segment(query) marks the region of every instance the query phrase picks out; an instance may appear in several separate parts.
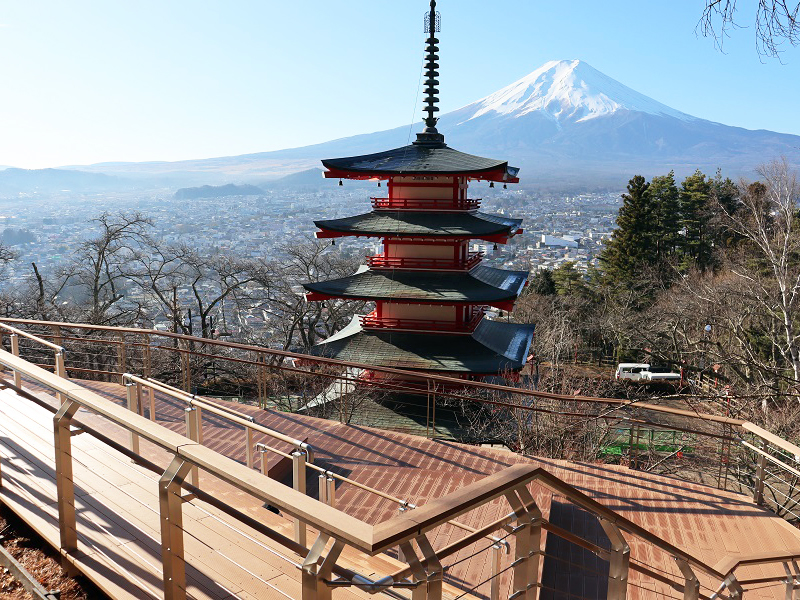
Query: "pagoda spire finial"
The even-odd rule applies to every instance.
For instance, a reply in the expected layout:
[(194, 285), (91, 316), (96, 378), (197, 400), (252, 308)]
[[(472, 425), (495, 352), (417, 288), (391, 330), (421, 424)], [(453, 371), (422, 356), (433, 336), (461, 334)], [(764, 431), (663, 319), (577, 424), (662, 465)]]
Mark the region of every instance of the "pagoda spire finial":
[(437, 53), (439, 49), (437, 45), (439, 41), (434, 35), (441, 30), (441, 16), (436, 10), (436, 0), (430, 0), (430, 11), (425, 14), (424, 23), (424, 32), (429, 34), (426, 47), (427, 57), (426, 61), (425, 104), (423, 111), (428, 114), (424, 120), (426, 127), (422, 133), (418, 134), (415, 144), (426, 145), (444, 145), (444, 136), (437, 131), (436, 126), (438, 119), (434, 115), (438, 110), (438, 78), (439, 57)]

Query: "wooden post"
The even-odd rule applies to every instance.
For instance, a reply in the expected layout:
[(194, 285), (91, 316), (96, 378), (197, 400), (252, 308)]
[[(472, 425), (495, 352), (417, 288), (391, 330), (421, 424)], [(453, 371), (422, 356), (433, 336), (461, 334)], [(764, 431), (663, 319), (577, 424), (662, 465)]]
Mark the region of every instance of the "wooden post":
[(161, 540), (164, 600), (186, 600), (186, 582), (183, 541), (181, 483), (192, 466), (180, 457), (175, 456), (167, 469), (159, 480), (158, 484), (161, 531)]
[(54, 343), (59, 346), (63, 346), (63, 339), (61, 329), (59, 325), (50, 326), (53, 332)]
[[(402, 544), (398, 546), (397, 552), (397, 556), (399, 561), (407, 563), (408, 561), (405, 555), (404, 547)], [(411, 507), (407, 503), (403, 503), (398, 506), (398, 513), (401, 515), (408, 510), (411, 510)]]
[(147, 392), (149, 399), (149, 403), (150, 407), (149, 411), (150, 413), (149, 418), (154, 422), (156, 422), (156, 418), (155, 391), (152, 387), (148, 387)]
[(327, 504), (328, 502), (327, 493), (326, 476), (324, 473), (320, 473), (318, 477), (318, 498), (320, 502)]
[[(195, 442), (199, 442), (199, 423), (198, 425), (199, 413), (195, 407), (187, 407), (185, 410), (186, 437)], [(197, 488), (199, 485), (199, 470), (197, 466), (192, 466), (189, 472), (189, 482)]]
[(424, 559), (424, 567), (427, 573), (427, 598), (430, 600), (442, 600), (443, 586), (443, 569), (441, 564), (426, 535), (422, 535), (416, 538), (417, 545), (423, 553)]
[(152, 376), (151, 353), (151, 337), (149, 334), (145, 334), (144, 337), (145, 348), (144, 349), (144, 372), (145, 378), (149, 378)]
[(600, 517), (600, 523), (611, 543), (611, 550), (609, 560), (609, 572), (608, 591), (607, 596), (608, 600), (625, 600), (627, 592), (627, 583), (629, 567), (630, 549), (621, 533), (620, 529), (613, 523)]
[(190, 347), (188, 341), (183, 343), (184, 352), (181, 353), (181, 366), (183, 385), (183, 390), (191, 394), (191, 383), (192, 379), (191, 368), (191, 362)]
[[(66, 379), (67, 377), (64, 360), (63, 351), (57, 351), (54, 358), (55, 368), (55, 374), (61, 378)], [(63, 393), (58, 393), (57, 397), (62, 404), (66, 401), (66, 397)]]
[(434, 382), (433, 386), (431, 403), (432, 423), (432, 434), (431, 438), (436, 438), (436, 391), (435, 393), (436, 388), (436, 384)]
[(72, 418), (79, 408), (79, 404), (67, 399), (53, 417), (58, 514), (59, 514), (60, 547), (62, 554), (62, 565), (71, 570), (66, 556), (77, 551), (76, 515), (72, 466), (71, 435), (70, 427)]
[[(15, 332), (10, 335), (12, 353), (14, 356), (19, 357), (19, 341), (18, 336)], [(13, 370), (13, 378), (14, 384), (17, 388), (21, 388), (21, 375), (18, 370)]]
[(431, 384), (429, 380), (427, 383), (427, 396), (426, 419), (426, 438), (430, 439), (430, 422), (431, 400)]
[[(760, 454), (758, 460), (755, 480), (753, 500), (758, 505), (764, 505), (764, 496), (763, 494), (765, 482), (766, 466), (766, 455)], [(762, 445), (763, 448), (766, 445)]]
[(264, 476), (268, 476), (268, 465), (267, 461), (265, 457), (267, 452), (266, 450), (259, 451), (261, 463), (260, 468), (261, 468), (261, 472)]
[[(136, 390), (136, 384), (128, 383), (124, 386), (126, 387), (127, 401), (127, 409), (137, 414), (139, 413), (139, 399), (137, 399)], [(138, 455), (140, 451), (139, 440), (139, 435), (131, 429), (130, 434), (130, 450)]]
[(126, 362), (127, 364), (125, 337), (123, 332), (119, 332), (119, 341), (117, 349), (118, 351), (118, 371), (120, 374), (120, 383), (124, 384), (123, 374), (126, 372)]
[(259, 407), (264, 409), (265, 405), (265, 385), (263, 371), (262, 367), (263, 357), (259, 352), (255, 357), (256, 367), (256, 377), (258, 401)]
[[(301, 493), (306, 494), (306, 454), (298, 450), (292, 453), (293, 471), (293, 488)], [(294, 536), (296, 542), (303, 546), (306, 546), (306, 524), (298, 519), (294, 517)]]
[(404, 560), (412, 570), (412, 580), (417, 584), (412, 593), (411, 600), (442, 600), (442, 583), (443, 569), (425, 534), (414, 539), (424, 556), (421, 561), (411, 543), (407, 541), (401, 544), (402, 553)]
[(534, 600), (537, 592), (540, 557), (541, 553), (541, 534), (542, 514), (526, 486), (522, 485), (506, 493), (505, 495), (516, 517), (515, 538), (515, 559), (513, 565), (513, 591), (512, 596), (516, 599)]
[(197, 418), (198, 436), (196, 441), (200, 444), (203, 444), (204, 437), (203, 435), (202, 408), (196, 406), (195, 408), (197, 415), (196, 420)]
[(335, 507), (336, 497), (336, 483), (335, 478), (329, 475), (326, 479), (327, 487), (327, 502), (331, 507)]
[(250, 427), (245, 426), (245, 433), (246, 455), (246, 463), (249, 468), (254, 468), (254, 462), (253, 429)]

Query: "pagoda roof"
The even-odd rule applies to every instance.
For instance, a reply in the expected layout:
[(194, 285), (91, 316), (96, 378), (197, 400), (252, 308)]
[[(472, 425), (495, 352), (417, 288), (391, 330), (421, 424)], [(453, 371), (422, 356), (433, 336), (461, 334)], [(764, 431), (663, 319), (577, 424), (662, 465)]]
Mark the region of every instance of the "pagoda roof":
[(480, 265), (467, 272), (426, 272), (395, 270), (391, 271), (374, 271), (366, 269), (348, 277), (303, 285), (308, 291), (328, 297), (433, 303), (474, 304), (487, 304), (496, 306), (516, 299), (526, 282), (529, 273), (522, 271), (508, 271)]
[(479, 179), (517, 183), (517, 175), (519, 168), (509, 167), (507, 161), (503, 161), (476, 156), (452, 149), (442, 142), (437, 144), (411, 144), (403, 147), (376, 153), (357, 156), (322, 160), (323, 165), (329, 170), (325, 177), (358, 178), (362, 176), (435, 175), (475, 175)]
[(311, 349), (311, 354), (345, 361), (366, 363), (378, 366), (421, 370), (484, 374), (498, 373), (507, 370), (520, 370), (525, 363), (534, 333), (534, 326), (500, 322), (483, 319), (471, 336), (458, 335), (370, 331), (362, 329), (355, 316), (349, 325), (334, 335)]
[(465, 237), (480, 238), (488, 236), (513, 236), (522, 224), (522, 219), (512, 219), (480, 212), (443, 213), (425, 212), (372, 211), (368, 213), (337, 219), (314, 221), (315, 225), (320, 229), (354, 235), (379, 236), (448, 237)]

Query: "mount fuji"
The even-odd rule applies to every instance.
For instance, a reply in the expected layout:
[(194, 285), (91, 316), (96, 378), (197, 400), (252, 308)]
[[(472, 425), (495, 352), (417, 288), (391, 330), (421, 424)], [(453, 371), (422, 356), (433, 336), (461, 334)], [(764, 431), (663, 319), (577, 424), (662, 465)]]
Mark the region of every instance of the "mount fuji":
[[(752, 176), (756, 166), (772, 157), (785, 156), (791, 164), (800, 165), (800, 136), (729, 126), (692, 116), (669, 107), (614, 80), (580, 60), (550, 61), (521, 79), (467, 106), (442, 115), (437, 126), (449, 146), (464, 152), (502, 159), (522, 168), (523, 183), (552, 187), (577, 186), (622, 186), (634, 173), (650, 176), (674, 170), (679, 177), (699, 168), (712, 175), (719, 167), (727, 177)], [(93, 165), (79, 168), (113, 174), (180, 174), (206, 184), (213, 175), (244, 182), (256, 182), (319, 165), (319, 159), (381, 151), (408, 144), (408, 125), (385, 131), (359, 135), (305, 147), (225, 158), (167, 163), (134, 163)]]

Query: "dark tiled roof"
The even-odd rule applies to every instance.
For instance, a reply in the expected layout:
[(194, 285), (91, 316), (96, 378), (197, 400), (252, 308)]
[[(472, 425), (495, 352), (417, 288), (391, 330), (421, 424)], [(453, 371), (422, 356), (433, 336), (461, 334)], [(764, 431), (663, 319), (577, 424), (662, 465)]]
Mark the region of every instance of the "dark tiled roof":
[(521, 292), (529, 273), (522, 271), (508, 271), (485, 266), (478, 266), (468, 272), (421, 272), (394, 270), (389, 272), (366, 270), (348, 277), (303, 285), (309, 291), (335, 297), (436, 302), (491, 304), (515, 299)]
[(508, 166), (507, 162), (470, 155), (450, 148), (443, 144), (438, 147), (412, 144), (403, 147), (372, 154), (323, 160), (323, 164), (327, 169), (363, 173), (388, 174), (442, 174), (477, 173), (500, 170), (514, 178), (519, 169)]
[(468, 236), (477, 237), (501, 234), (514, 234), (522, 222), (522, 219), (511, 219), (479, 212), (469, 213), (427, 213), (374, 211), (369, 213), (339, 219), (315, 221), (315, 225), (320, 229), (354, 234), (384, 236)]
[(520, 369), (525, 363), (534, 332), (534, 326), (499, 322), (483, 319), (472, 336), (368, 331), (362, 330), (355, 318), (350, 325), (313, 348), (312, 354), (342, 360), (396, 368), (478, 373), (485, 374)]

